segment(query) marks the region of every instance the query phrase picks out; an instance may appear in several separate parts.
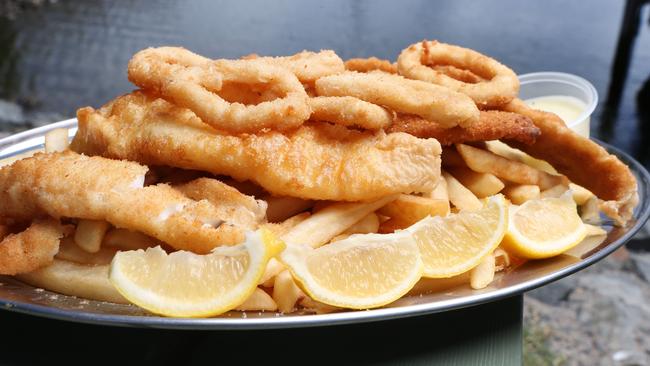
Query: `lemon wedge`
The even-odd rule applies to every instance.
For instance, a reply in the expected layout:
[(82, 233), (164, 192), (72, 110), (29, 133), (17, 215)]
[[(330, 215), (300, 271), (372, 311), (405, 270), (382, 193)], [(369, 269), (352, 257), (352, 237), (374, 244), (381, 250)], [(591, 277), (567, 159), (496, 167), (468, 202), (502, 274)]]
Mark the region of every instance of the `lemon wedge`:
[(510, 219), (509, 228), (503, 240), (504, 249), (521, 258), (534, 259), (548, 258), (562, 253), (579, 244), (587, 235), (587, 229), (577, 212), (576, 205), (570, 194), (565, 194), (558, 198), (546, 198), (528, 201), (519, 207), (513, 207)]
[(408, 292), (421, 277), (423, 267), (418, 248), (412, 236), (403, 230), (390, 234), (356, 234), (342, 240), (315, 249), (305, 245), (288, 243), (287, 247), (280, 256), (281, 261), (288, 267), (301, 288), (314, 299), (328, 305), (356, 309), (365, 309), (377, 307), (393, 302)]
[(424, 267), (423, 276), (431, 278), (448, 278), (468, 271), (476, 266), (499, 245), (506, 232), (508, 224), (508, 211), (509, 203), (501, 194), (488, 198), (481, 209), (474, 211), (463, 211), (443, 217), (427, 217), (405, 230), (412, 234), (419, 247)]
[(109, 277), (111, 282), (127, 300), (147, 310), (161, 315), (179, 317), (201, 317), (218, 315), (234, 308), (242, 303), (252, 294), (265, 270), (268, 260), (284, 249), (284, 243), (276, 239), (269, 231), (263, 229), (253, 232), (247, 233), (245, 242), (236, 246), (215, 248), (210, 254), (200, 255), (185, 251), (179, 251), (168, 254), (159, 247), (143, 250), (120, 252), (115, 255), (110, 267)]

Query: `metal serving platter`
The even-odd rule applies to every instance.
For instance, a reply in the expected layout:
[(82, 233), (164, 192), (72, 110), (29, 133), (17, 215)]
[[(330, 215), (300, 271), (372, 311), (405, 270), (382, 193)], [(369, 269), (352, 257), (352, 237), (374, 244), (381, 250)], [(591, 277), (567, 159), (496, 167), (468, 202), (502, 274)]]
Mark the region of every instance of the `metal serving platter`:
[[(0, 307), (7, 310), (39, 316), (78, 322), (121, 326), (180, 329), (261, 329), (307, 327), (366, 322), (400, 318), (447, 311), (494, 301), (525, 292), (572, 274), (602, 259), (627, 242), (644, 224), (650, 214), (650, 176), (644, 167), (627, 154), (611, 146), (598, 142), (629, 166), (637, 178), (640, 202), (634, 213), (634, 219), (626, 228), (613, 227), (610, 221), (604, 218), (604, 227), (608, 232), (607, 236), (589, 238), (568, 253), (551, 259), (527, 262), (506, 272), (498, 273), (492, 284), (483, 290), (471, 290), (467, 284), (454, 286), (444, 285), (442, 290), (429, 294), (405, 297), (386, 307), (365, 311), (347, 311), (324, 314), (296, 314), (286, 315), (273, 312), (231, 312), (219, 317), (194, 319), (184, 318), (168, 318), (152, 315), (134, 306), (92, 301), (58, 294), (24, 284), (10, 277), (0, 276)], [(76, 130), (76, 119), (71, 119), (20, 133), (0, 140), (0, 160), (42, 148), (45, 133), (55, 128), (68, 128), (72, 137)]]

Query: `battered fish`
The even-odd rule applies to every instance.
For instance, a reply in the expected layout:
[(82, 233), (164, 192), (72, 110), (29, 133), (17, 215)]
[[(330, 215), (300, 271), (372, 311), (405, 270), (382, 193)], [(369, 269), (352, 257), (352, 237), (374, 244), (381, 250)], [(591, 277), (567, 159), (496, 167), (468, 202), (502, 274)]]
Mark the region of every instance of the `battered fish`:
[(566, 175), (574, 182), (587, 188), (604, 201), (601, 207), (606, 214), (616, 220), (619, 224), (623, 225), (632, 217), (633, 209), (638, 204), (637, 184), (634, 176), (628, 167), (615, 156), (610, 154), (603, 148), (594, 142), (575, 133), (565, 125), (561, 118), (551, 113), (535, 110), (529, 107), (521, 99), (516, 99), (502, 108), (507, 111), (521, 114), (530, 118), (540, 130), (541, 134), (535, 143), (528, 145), (512, 141), (512, 145), (537, 158), (547, 161), (561, 173)]
[[(244, 229), (230, 221), (227, 208), (219, 209), (206, 200), (194, 201), (170, 186), (163, 184), (143, 187), (144, 178), (147, 168), (137, 163), (113, 160), (100, 157), (88, 157), (68, 151), (60, 153), (40, 154), (16, 162), (0, 169), (0, 222), (27, 222), (36, 217), (49, 216), (55, 218), (66, 217), (107, 221), (116, 227), (139, 231), (156, 238), (178, 249), (189, 250), (198, 253), (207, 253), (216, 246), (235, 244), (244, 240)], [(246, 229), (255, 229), (246, 224)]]
[(58, 220), (49, 218), (36, 220), (26, 229), (20, 233), (7, 235), (0, 243), (0, 274), (7, 275), (30, 272), (51, 263), (59, 249), (60, 240), (63, 236), (63, 229)]
[(227, 175), (241, 181), (248, 180), (255, 182), (274, 195), (299, 197), (309, 199), (348, 201), (372, 200), (396, 193), (424, 192), (432, 190), (439, 178), (441, 146), (435, 139), (421, 139), (404, 133), (364, 132), (349, 130), (344, 127), (323, 123), (311, 122), (289, 132), (266, 131), (255, 134), (231, 135), (217, 130), (205, 124), (192, 112), (138, 91), (117, 99), (98, 110), (87, 107), (78, 111), (79, 130), (71, 146), (73, 150), (91, 155), (102, 155), (106, 157), (132, 160), (151, 165), (166, 165)]
[(174, 186), (174, 188), (193, 200), (199, 201), (204, 199), (213, 204), (217, 213), (218, 217), (227, 218), (229, 223), (239, 226), (248, 230), (255, 230), (259, 224), (265, 222), (267, 205), (265, 201), (261, 200), (257, 200), (253, 197), (242, 194), (236, 189), (216, 179), (206, 178), (199, 178), (189, 182)]
[(388, 132), (405, 132), (420, 137), (434, 137), (443, 145), (450, 145), (458, 143), (474, 142), (503, 139), (517, 141), (524, 144), (533, 144), (540, 135), (540, 129), (536, 127), (530, 118), (519, 114), (500, 111), (481, 111), (479, 121), (465, 128), (458, 127), (443, 128), (435, 122), (426, 120), (418, 116), (405, 114), (397, 114)]

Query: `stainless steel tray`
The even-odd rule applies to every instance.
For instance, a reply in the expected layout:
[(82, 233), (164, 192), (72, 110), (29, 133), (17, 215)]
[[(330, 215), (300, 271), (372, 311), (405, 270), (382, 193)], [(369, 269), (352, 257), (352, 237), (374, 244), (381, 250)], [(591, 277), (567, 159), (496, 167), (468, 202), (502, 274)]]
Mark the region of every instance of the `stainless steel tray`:
[[(596, 262), (608, 255), (628, 241), (643, 225), (650, 214), (650, 175), (640, 164), (627, 154), (609, 145), (601, 143), (607, 150), (616, 155), (629, 166), (637, 178), (640, 202), (634, 213), (634, 220), (625, 228), (612, 227), (606, 219), (604, 224), (609, 234), (604, 238), (589, 238), (566, 254), (546, 260), (528, 262), (512, 270), (498, 274), (490, 286), (482, 290), (471, 290), (468, 285), (447, 288), (443, 291), (420, 296), (405, 297), (384, 308), (365, 311), (348, 311), (317, 315), (311, 314), (295, 314), (287, 315), (271, 312), (231, 312), (219, 317), (198, 319), (168, 318), (151, 315), (136, 307), (88, 300), (58, 294), (29, 286), (10, 277), (0, 276), (0, 307), (12, 311), (46, 317), (79, 322), (121, 326), (185, 329), (250, 329), (307, 327), (366, 322), (406, 317), (452, 310), (488, 302), (519, 294), (567, 276)], [(76, 132), (76, 119), (71, 119), (20, 133), (0, 140), (0, 159), (31, 151), (42, 147), (44, 133), (56, 128), (69, 128), (71, 137)]]

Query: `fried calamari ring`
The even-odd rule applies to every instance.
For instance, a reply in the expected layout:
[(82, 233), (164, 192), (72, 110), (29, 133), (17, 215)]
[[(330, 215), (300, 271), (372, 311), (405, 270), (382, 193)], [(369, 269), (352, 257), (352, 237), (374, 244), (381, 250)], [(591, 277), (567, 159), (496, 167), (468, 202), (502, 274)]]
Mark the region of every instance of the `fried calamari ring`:
[(328, 97), (323, 96), (319, 97), (310, 98), (309, 103), (312, 110), (311, 120), (316, 120), (330, 122), (346, 126), (356, 126), (371, 130), (379, 130), (389, 126), (392, 122), (393, 115), (385, 109), (379, 106), (354, 97), (345, 96), (343, 97)]
[(30, 272), (51, 263), (59, 249), (60, 239), (64, 236), (63, 228), (58, 220), (50, 219), (37, 219), (26, 229), (20, 233), (7, 235), (0, 243), (0, 274), (9, 275)]
[(392, 74), (397, 74), (397, 66), (393, 63), (387, 60), (383, 60), (375, 57), (370, 57), (368, 58), (355, 58), (345, 61), (345, 69), (351, 71), (364, 72), (377, 71), (381, 71)]
[(313, 84), (314, 81), (321, 77), (338, 73), (344, 71), (345, 67), (342, 59), (332, 50), (322, 50), (318, 53), (307, 51), (303, 51), (291, 56), (277, 57), (263, 57), (253, 54), (242, 57), (242, 59), (248, 60), (252, 59), (264, 61), (274, 65), (288, 69), (295, 74), (300, 81), (305, 84)]
[[(403, 50), (398, 58), (397, 65), (400, 74), (413, 79), (421, 80), (444, 86), (468, 95), (479, 105), (494, 107), (508, 103), (517, 96), (519, 89), (519, 82), (517, 76), (511, 69), (491, 58), (473, 50), (461, 47), (433, 41), (422, 41), (422, 42), (414, 44)], [(474, 74), (487, 80), (485, 81), (473, 82), (465, 76), (457, 78), (438, 71), (431, 66), (449, 65), (459, 69), (467, 70)]]
[(470, 83), (474, 84), (487, 80), (483, 78), (468, 70), (463, 69), (450, 65), (434, 65), (430, 67), (438, 72), (439, 72), (452, 78), (466, 83)]
[[(220, 60), (210, 61), (181, 48), (163, 47), (155, 49), (151, 48), (138, 52), (131, 60), (128, 67), (129, 79), (135, 84), (145, 89), (151, 90), (177, 105), (190, 109), (206, 123), (218, 129), (237, 133), (258, 131), (267, 128), (282, 130), (295, 128), (308, 119), (310, 112), (307, 102), (308, 97), (302, 85), (293, 73), (283, 68), (258, 60)], [(252, 105), (248, 105), (236, 102), (230, 103), (219, 95), (219, 91), (224, 83), (233, 83), (255, 85), (265, 85), (271, 93), (282, 97)]]
[(447, 128), (456, 126), (467, 127), (479, 120), (479, 112), (473, 101), (467, 96), (444, 87), (421, 81), (407, 79), (401, 76), (381, 72), (361, 73), (348, 71), (340, 74), (323, 77), (316, 81), (316, 92), (322, 96), (352, 96), (376, 104), (388, 107), (398, 112), (416, 114), (428, 120), (434, 121)]

